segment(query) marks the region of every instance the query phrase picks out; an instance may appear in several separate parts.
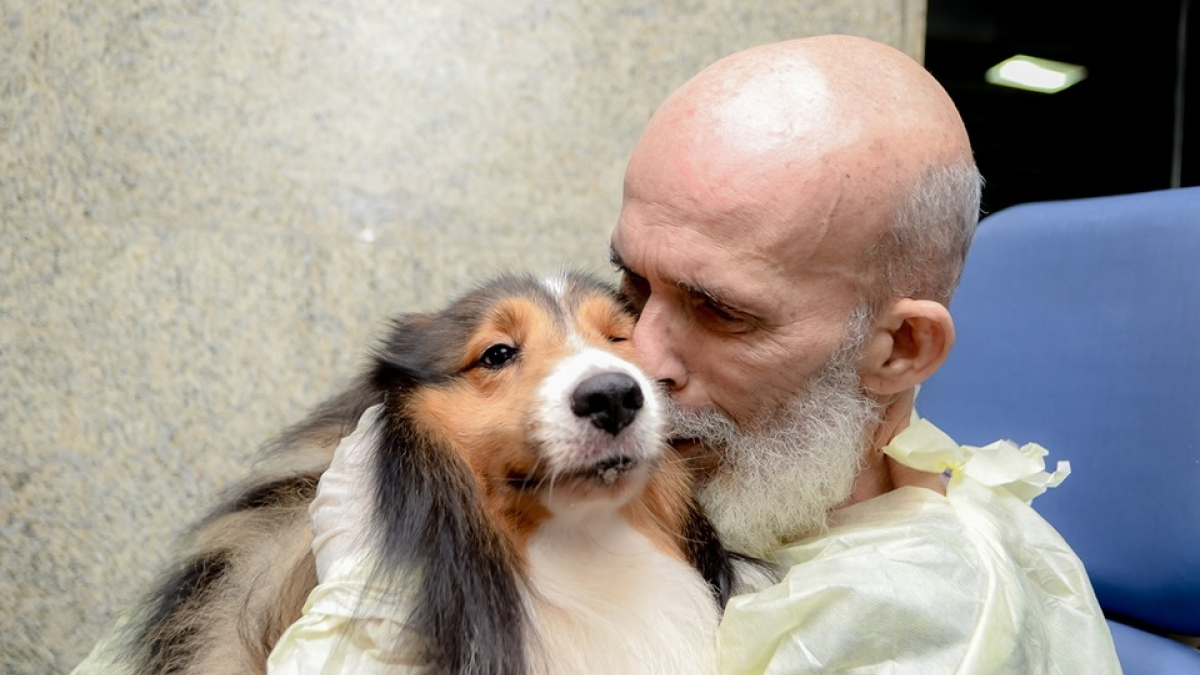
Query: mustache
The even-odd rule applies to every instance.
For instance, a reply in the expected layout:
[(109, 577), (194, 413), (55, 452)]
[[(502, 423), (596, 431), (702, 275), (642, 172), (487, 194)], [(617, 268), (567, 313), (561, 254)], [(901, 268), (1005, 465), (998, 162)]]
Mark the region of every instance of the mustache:
[(684, 408), (673, 401), (668, 401), (665, 412), (667, 430), (670, 438), (677, 439), (695, 440), (710, 446), (722, 447), (728, 445), (740, 432), (738, 425), (726, 415), (716, 410), (697, 410)]

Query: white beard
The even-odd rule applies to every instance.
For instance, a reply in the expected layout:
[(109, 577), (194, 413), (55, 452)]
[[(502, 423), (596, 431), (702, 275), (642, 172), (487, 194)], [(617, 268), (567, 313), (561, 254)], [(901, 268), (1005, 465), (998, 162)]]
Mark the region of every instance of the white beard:
[(716, 474), (701, 488), (698, 497), (726, 546), (731, 550), (764, 559), (782, 545), (825, 530), (829, 511), (849, 498), (865, 452), (868, 431), (879, 418), (881, 406), (863, 394), (856, 370), (858, 340), (851, 339), (794, 399), (777, 412), (743, 430), (722, 413), (688, 411), (671, 406), (672, 436), (695, 438), (722, 454)]

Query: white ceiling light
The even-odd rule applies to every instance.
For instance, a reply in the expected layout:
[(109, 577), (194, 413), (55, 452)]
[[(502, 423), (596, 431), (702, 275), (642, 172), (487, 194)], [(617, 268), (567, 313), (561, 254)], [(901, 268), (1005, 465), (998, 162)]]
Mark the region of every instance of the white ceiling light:
[(1016, 55), (990, 68), (985, 75), (986, 81), (993, 84), (1046, 93), (1055, 93), (1063, 90), (1086, 78), (1087, 72), (1085, 67), (1078, 65), (1023, 55)]

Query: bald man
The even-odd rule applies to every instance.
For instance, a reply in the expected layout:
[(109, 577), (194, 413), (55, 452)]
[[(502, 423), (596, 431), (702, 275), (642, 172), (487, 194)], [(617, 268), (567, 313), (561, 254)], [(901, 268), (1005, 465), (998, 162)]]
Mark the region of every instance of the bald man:
[(779, 565), (782, 582), (731, 601), (719, 632), (721, 673), (1120, 673), (1107, 628), (1081, 564), (1058, 534), (1027, 505), (1031, 498), (1066, 475), (1044, 473), (1041, 448), (998, 444), (979, 452), (960, 447), (925, 420), (913, 423), (916, 388), (943, 363), (955, 339), (948, 306), (978, 219), (980, 181), (964, 126), (946, 93), (921, 66), (892, 48), (861, 38), (829, 36), (761, 46), (722, 59), (689, 81), (654, 113), (627, 166), (623, 207), (612, 237), (612, 258), (623, 274), (622, 287), (640, 314), (632, 340), (645, 368), (667, 385), (673, 401), (676, 442), (714, 455), (701, 500), (728, 546)]
[[(761, 557), (783, 542), (818, 530), (834, 505), (864, 501), (910, 483), (940, 491), (939, 478), (910, 471), (879, 452), (860, 452), (868, 434), (876, 451), (907, 423), (916, 387), (942, 363), (954, 339), (947, 307), (977, 218), (979, 182), (965, 130), (951, 101), (933, 79), (911, 59), (884, 45), (861, 39), (831, 36), (764, 46), (733, 55), (709, 67), (668, 99), (654, 115), (628, 163), (622, 212), (612, 238), (613, 260), (623, 272), (623, 289), (641, 313), (633, 339), (644, 367), (670, 386), (684, 432), (699, 425), (701, 441), (724, 452), (722, 468), (710, 484), (712, 515), (729, 521), (729, 542)], [(778, 467), (760, 462), (763, 435), (776, 431), (787, 446)], [(750, 509), (767, 522), (745, 527)], [(747, 445), (736, 440), (742, 430), (750, 434)], [(804, 392), (820, 384), (822, 397)]]
[[(719, 630), (720, 673), (1119, 674), (1111, 639), (1083, 568), (1068, 546), (1027, 504), (1038, 493), (1062, 480), (1066, 471), (1045, 472), (1042, 448), (1001, 443), (982, 449), (962, 448), (914, 413), (915, 389), (942, 364), (955, 338), (948, 307), (977, 220), (980, 183), (962, 121), (944, 91), (916, 62), (888, 47), (864, 39), (830, 36), (762, 46), (724, 58), (689, 81), (657, 110), (631, 156), (611, 253), (639, 317), (632, 339), (645, 367), (670, 390), (675, 443), (711, 467), (700, 496), (728, 547), (768, 561), (778, 576), (730, 602)], [(353, 523), (365, 521), (363, 500), (325, 488), (356, 481), (327, 471), (314, 512), (317, 559), (357, 556)], [(303, 672), (312, 667), (304, 639), (286, 636), (271, 661), (277, 672)], [(338, 629), (314, 633), (332, 650), (369, 649), (360, 640), (338, 639)], [(346, 626), (350, 616), (317, 625)]]

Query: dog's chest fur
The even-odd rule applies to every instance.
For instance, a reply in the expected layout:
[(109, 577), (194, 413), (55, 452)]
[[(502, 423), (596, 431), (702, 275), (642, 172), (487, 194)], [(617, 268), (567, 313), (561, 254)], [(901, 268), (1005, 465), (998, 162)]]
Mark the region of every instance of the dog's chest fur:
[(714, 671), (714, 647), (711, 641), (717, 627), (718, 615), (710, 587), (694, 568), (661, 550), (616, 514), (603, 514), (566, 521), (562, 518), (551, 520), (531, 539), (527, 551), (529, 590), (527, 601), (534, 631), (529, 643), (531, 672), (588, 674), (703, 675)]

